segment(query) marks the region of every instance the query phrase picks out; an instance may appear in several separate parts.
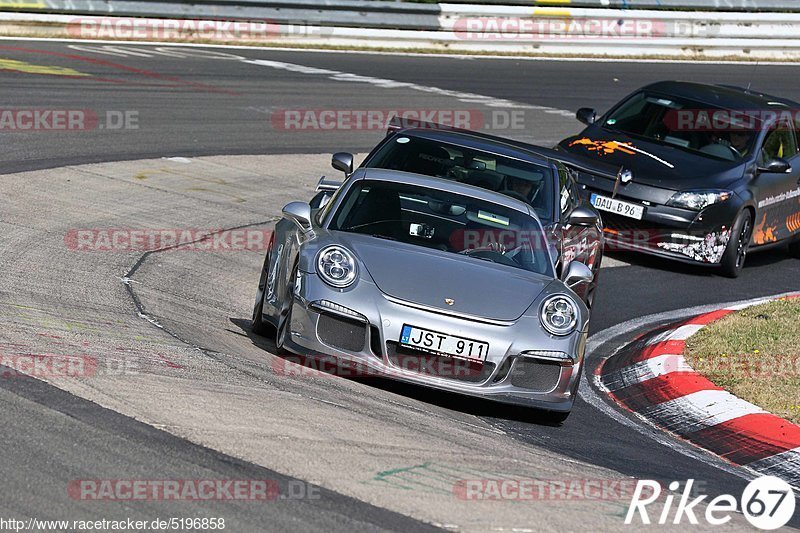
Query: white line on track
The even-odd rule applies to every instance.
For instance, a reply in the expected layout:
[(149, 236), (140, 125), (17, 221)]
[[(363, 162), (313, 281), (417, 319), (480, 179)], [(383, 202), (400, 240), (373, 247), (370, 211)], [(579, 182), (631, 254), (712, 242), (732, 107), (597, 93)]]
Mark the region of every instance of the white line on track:
[[(461, 60), (478, 60), (482, 59), (514, 61), (567, 62), (637, 63), (656, 64), (739, 65), (752, 68), (754, 61), (721, 61), (713, 59), (705, 60), (678, 59), (612, 58), (594, 57), (590, 56), (582, 57), (540, 57), (532, 56), (451, 54), (355, 50), (304, 49), (295, 47), (230, 45), (198, 43), (181, 43), (162, 41), (135, 41), (61, 38), (1, 36), (0, 40), (23, 41), (42, 41), (78, 43), (111, 44), (124, 46), (134, 45), (215, 48), (237, 50), (257, 50), (331, 54), (354, 54), (386, 56), (447, 58)], [(758, 66), (787, 66), (800, 67), (800, 62), (774, 61), (758, 61)]]

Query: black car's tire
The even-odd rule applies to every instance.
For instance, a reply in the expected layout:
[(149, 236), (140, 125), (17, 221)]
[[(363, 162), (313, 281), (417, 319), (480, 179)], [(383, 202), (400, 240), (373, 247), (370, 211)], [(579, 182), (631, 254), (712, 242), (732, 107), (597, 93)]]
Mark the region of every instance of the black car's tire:
[(796, 258), (800, 258), (800, 236), (793, 239), (789, 244), (788, 249), (789, 255)]
[(271, 253), (267, 252), (261, 272), (256, 300), (254, 306), (251, 324), (251, 331), (256, 334), (262, 336), (267, 336), (275, 329), (272, 325), (264, 322), (262, 318), (263, 308), (266, 290), (266, 284)]
[(745, 209), (738, 214), (733, 225), (730, 239), (723, 254), (720, 266), (720, 273), (724, 276), (732, 278), (738, 277), (743, 267), (746, 257), (753, 228), (752, 222), (753, 222), (752, 216), (749, 210)]

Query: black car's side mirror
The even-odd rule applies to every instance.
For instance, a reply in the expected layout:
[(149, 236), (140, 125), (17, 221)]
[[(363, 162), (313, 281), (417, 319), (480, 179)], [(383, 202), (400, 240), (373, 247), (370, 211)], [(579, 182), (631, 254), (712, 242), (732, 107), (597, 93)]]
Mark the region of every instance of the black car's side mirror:
[(598, 222), (598, 214), (593, 210), (584, 206), (579, 206), (573, 210), (567, 218), (567, 224), (577, 226), (595, 226)]
[(576, 115), (577, 120), (587, 125), (591, 125), (596, 121), (597, 117), (596, 109), (585, 107), (577, 110)]
[(759, 164), (757, 170), (761, 173), (788, 173), (792, 171), (792, 168), (789, 162), (781, 158), (774, 158)]
[(312, 227), (311, 218), (311, 207), (308, 203), (296, 201), (288, 204), (283, 208), (282, 213), (285, 218), (295, 223), (304, 233), (311, 231)]
[(342, 172), (347, 176), (353, 173), (353, 169), (354, 157), (351, 153), (343, 152), (339, 152), (334, 154), (333, 154), (331, 162), (333, 168)]

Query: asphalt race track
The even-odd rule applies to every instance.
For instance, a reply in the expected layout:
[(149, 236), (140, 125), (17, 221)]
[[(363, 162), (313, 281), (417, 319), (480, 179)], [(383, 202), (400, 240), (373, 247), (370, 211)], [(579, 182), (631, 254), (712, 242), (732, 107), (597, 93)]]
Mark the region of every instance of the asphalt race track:
[[(384, 135), (379, 129), (286, 130), (274, 117), (291, 110), (437, 109), (468, 111), (487, 120), (517, 109), (526, 127), (497, 133), (550, 145), (580, 128), (568, 112), (588, 104), (601, 111), (640, 85), (665, 78), (741, 85), (800, 100), (796, 66), (766, 65), (548, 61), (403, 56), (244, 49), (0, 40), (0, 87), (3, 109), (85, 110), (98, 122), (76, 131), (0, 130), (0, 308), (0, 352), (77, 350), (103, 360), (136, 360), (139, 373), (46, 383), (25, 379), (0, 379), (4, 487), (0, 514), (67, 518), (125, 516), (225, 516), (233, 530), (421, 530), (432, 525), (485, 531), (491, 528), (579, 529), (592, 519), (601, 530), (621, 528), (626, 502), (531, 510), (473, 506), (448, 508), (453, 480), (488, 473), (596, 478), (613, 475), (666, 480), (696, 478), (709, 496), (740, 493), (747, 481), (710, 457), (700, 460), (684, 444), (664, 445), (579, 399), (570, 418), (560, 428), (541, 424), (532, 413), (377, 380), (299, 379), (276, 375), (272, 341), (251, 336), (247, 325), (263, 253), (82, 253), (70, 250), (65, 235), (74, 228), (266, 228), (287, 201), (308, 198), (320, 173), (334, 174), (323, 155), (337, 151), (366, 152)], [(749, 257), (742, 276), (734, 280), (715, 276), (712, 271), (624, 254), (613, 255), (615, 267), (603, 269), (591, 327), (593, 336), (629, 320), (660, 313), (799, 290), (800, 263), (777, 250)], [(64, 488), (72, 479), (274, 478), (284, 485), (305, 480), (323, 488), (319, 498), (281, 501), (269, 506), (225, 502), (175, 503), (161, 501), (113, 508), (71, 498)], [(601, 344), (589, 363), (620, 344), (616, 337)]]

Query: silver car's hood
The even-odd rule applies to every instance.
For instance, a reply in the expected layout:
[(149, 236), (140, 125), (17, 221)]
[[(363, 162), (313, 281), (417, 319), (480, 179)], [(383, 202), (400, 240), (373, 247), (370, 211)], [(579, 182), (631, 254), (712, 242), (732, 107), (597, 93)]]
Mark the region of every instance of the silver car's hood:
[[(518, 319), (537, 298), (552, 279), (535, 273), (412, 245), (360, 235), (339, 233), (338, 238), (357, 255), (380, 290), (389, 296), (449, 312), (462, 313), (488, 319), (510, 321)], [(450, 306), (445, 300), (454, 300)]]

